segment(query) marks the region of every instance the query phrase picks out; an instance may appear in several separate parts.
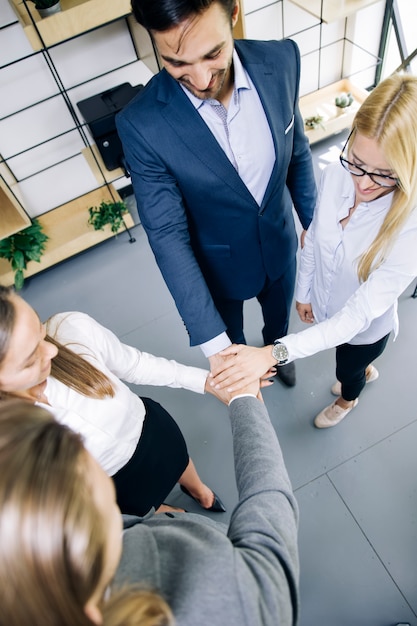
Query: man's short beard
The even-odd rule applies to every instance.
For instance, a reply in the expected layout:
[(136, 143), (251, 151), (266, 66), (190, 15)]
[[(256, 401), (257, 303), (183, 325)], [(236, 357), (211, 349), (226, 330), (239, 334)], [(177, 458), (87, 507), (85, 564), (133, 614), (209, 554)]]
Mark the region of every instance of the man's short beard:
[(211, 90), (205, 90), (201, 91), (197, 90), (185, 81), (178, 80), (186, 89), (196, 97), (202, 100), (212, 99), (216, 99), (218, 95), (221, 91), (223, 87), (226, 75), (226, 70), (221, 70), (216, 74), (216, 78), (221, 76), (221, 81), (214, 95)]

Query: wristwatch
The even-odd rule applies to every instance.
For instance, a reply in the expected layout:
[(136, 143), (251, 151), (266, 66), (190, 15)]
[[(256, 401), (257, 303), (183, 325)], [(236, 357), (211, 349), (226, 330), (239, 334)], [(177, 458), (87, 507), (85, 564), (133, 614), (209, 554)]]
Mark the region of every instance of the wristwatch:
[(277, 361), (277, 366), (283, 365), (287, 363), (289, 358), (289, 354), (287, 349), (285, 345), (279, 340), (275, 340), (272, 349), (272, 354), (273, 358)]

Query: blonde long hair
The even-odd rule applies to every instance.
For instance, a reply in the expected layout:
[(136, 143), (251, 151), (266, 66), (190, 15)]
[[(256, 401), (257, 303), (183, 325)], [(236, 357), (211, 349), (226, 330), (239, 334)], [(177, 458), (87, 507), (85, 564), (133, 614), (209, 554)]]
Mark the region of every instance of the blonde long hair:
[(410, 75), (395, 74), (381, 82), (370, 94), (363, 103), (357, 113), (353, 122), (353, 132), (349, 141), (350, 148), (357, 132), (368, 138), (376, 140), (392, 170), (400, 181), (393, 194), (392, 204), (373, 243), (358, 261), (358, 276), (361, 281), (367, 280), (371, 271), (380, 265), (384, 260), (405, 222), (417, 205), (417, 78)]
[[(59, 381), (85, 396), (98, 399), (102, 399), (106, 397), (114, 397), (115, 393), (111, 382), (106, 375), (82, 357), (67, 347), (61, 344), (48, 335), (44, 338), (58, 348), (58, 353), (52, 361), (51, 375)], [(15, 324), (15, 309), (12, 298), (14, 292), (11, 288), (0, 285), (0, 365), (6, 356), (10, 340)], [(0, 400), (12, 396), (0, 391)]]
[[(6, 626), (92, 626), (93, 623), (83, 610), (101, 583), (106, 554), (106, 520), (96, 507), (88, 480), (88, 457), (79, 435), (57, 422), (48, 411), (23, 400), (10, 400), (0, 405), (0, 625)], [(172, 614), (163, 600), (153, 592), (127, 589), (117, 594), (107, 603), (102, 603), (103, 626), (167, 626), (172, 623)]]

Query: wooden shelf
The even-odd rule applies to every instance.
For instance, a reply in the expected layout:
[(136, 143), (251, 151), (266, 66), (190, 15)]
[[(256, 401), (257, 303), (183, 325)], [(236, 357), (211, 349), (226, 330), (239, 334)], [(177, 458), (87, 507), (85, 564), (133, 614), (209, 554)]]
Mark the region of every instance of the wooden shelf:
[(99, 184), (103, 184), (103, 176), (105, 181), (110, 183), (125, 175), (124, 171), (120, 168), (112, 170), (107, 169), (96, 145), (95, 144), (82, 150), (82, 153)]
[[(13, 7), (28, 39), (35, 51), (59, 43), (131, 13), (131, 5), (130, 0), (61, 0), (61, 11), (46, 18), (41, 18), (33, 3), (29, 0), (25, 2), (21, 0), (9, 0)], [(36, 24), (36, 29), (32, 22), (31, 16)], [(35, 29), (39, 30), (40, 38)]]
[[(313, 129), (305, 127), (306, 134), (312, 144), (327, 137), (351, 126), (355, 115), (360, 106), (369, 93), (364, 89), (357, 87), (348, 79), (343, 79), (339, 81), (305, 96), (301, 97), (299, 102), (301, 114), (304, 119), (317, 115), (323, 116), (322, 126)], [(346, 109), (341, 109), (335, 105), (335, 97), (343, 92), (350, 92), (354, 99), (352, 105)]]
[(381, 0), (289, 0), (294, 4), (326, 23), (330, 23), (339, 19), (345, 18), (352, 14)]
[[(102, 201), (121, 200), (116, 190), (112, 187), (112, 196), (107, 187), (102, 187), (38, 217), (38, 221), (42, 224), (45, 233), (49, 236), (44, 253), (40, 262), (30, 262), (24, 273), (25, 278), (31, 276), (99, 243), (114, 236), (109, 226), (106, 226), (104, 231), (94, 229), (88, 222), (89, 214), (87, 209), (91, 206), (99, 206)], [(0, 258), (0, 283), (4, 285), (12, 285), (14, 281), (14, 273), (11, 269), (8, 261)], [(134, 226), (132, 216), (128, 213), (124, 217), (125, 222), (129, 229)], [(123, 225), (119, 232), (123, 233), (125, 229)]]
[(5, 238), (23, 229), (31, 224), (30, 218), (19, 204), (17, 200), (7, 186), (0, 180), (0, 213), (1, 217), (0, 226), (0, 240)]

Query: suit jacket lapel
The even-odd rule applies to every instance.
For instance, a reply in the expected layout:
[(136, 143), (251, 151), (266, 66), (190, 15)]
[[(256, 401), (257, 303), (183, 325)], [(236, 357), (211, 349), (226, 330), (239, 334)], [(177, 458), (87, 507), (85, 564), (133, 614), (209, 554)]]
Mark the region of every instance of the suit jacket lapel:
[(230, 188), (247, 202), (251, 202), (258, 208), (257, 204), (224, 152), (202, 118), (195, 109), (178, 84), (163, 70), (163, 75), (160, 85), (158, 96), (159, 102), (164, 102), (165, 106), (162, 110), (162, 115), (177, 135), (179, 141), (183, 142), (199, 161), (213, 172)]

